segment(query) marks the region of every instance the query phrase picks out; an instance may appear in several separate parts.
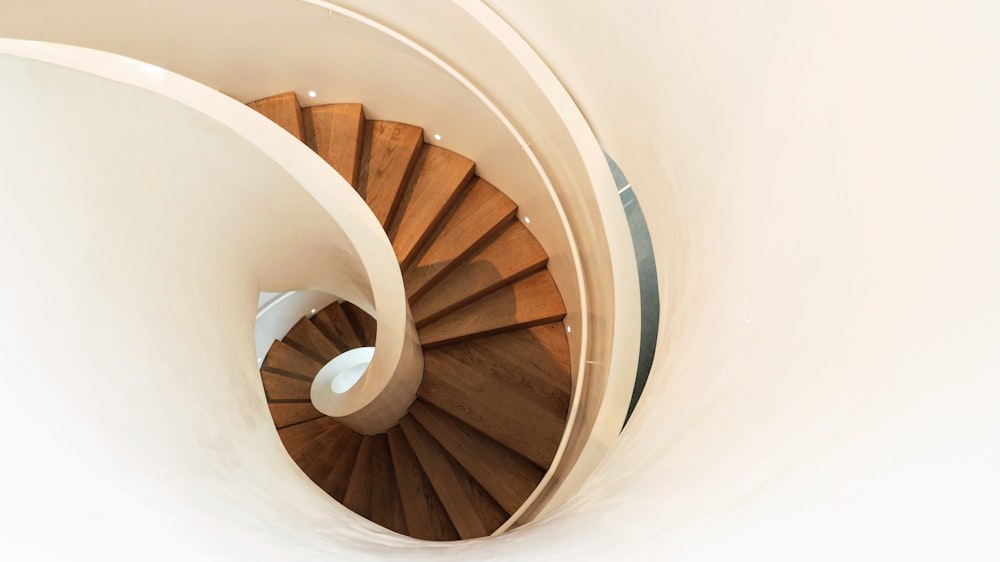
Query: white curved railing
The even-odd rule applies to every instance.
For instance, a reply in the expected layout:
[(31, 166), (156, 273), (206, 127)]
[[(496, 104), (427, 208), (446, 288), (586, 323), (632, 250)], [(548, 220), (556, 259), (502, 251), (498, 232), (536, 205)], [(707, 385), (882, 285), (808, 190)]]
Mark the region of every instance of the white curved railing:
[(258, 364), (262, 362), (274, 341), (284, 338), (292, 327), (305, 316), (312, 314), (337, 300), (333, 295), (319, 291), (292, 291), (275, 295), (260, 304), (256, 317), (254, 335), (256, 355)]
[(331, 217), (336, 238), (324, 241), (341, 251), (336, 264), (314, 264), (316, 269), (297, 279), (284, 278), (276, 270), (262, 277), (262, 284), (308, 283), (345, 296), (383, 321), (377, 336), (378, 353), (374, 357), (362, 383), (335, 397), (326, 406), (327, 411), (333, 412), (347, 425), (363, 433), (376, 433), (394, 425), (403, 416), (415, 397), (422, 375), (422, 355), (406, 299), (401, 277), (391, 245), (380, 225), (353, 188), (307, 147), (261, 115), (230, 98), (202, 85), (152, 65), (112, 54), (76, 47), (18, 40), (0, 39), (0, 53), (67, 67), (152, 92), (188, 107), (230, 129), (273, 161), (299, 183)]

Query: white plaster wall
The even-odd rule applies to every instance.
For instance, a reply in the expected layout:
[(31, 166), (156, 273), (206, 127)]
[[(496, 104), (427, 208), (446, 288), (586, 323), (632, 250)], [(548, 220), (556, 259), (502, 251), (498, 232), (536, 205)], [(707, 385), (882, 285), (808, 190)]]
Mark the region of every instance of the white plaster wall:
[(218, 122), (148, 91), (47, 64), (0, 54), (0, 257), (0, 354), (5, 360), (0, 406), (0, 440), (6, 449), (0, 470), (0, 539), (10, 560), (292, 560), (303, 554), (328, 560), (343, 537), (361, 537), (358, 549), (371, 525), (351, 515), (304, 477), (282, 448), (267, 411), (254, 356), (253, 325), (261, 283), (280, 285), (316, 281), (331, 270), (317, 262), (340, 255), (348, 267), (346, 248), (337, 248), (338, 230), (316, 201), (272, 160)]
[(994, 535), (1000, 516), (1000, 250), (1000, 166), (1000, 95), (998, 5), (993, 2), (806, 2), (647, 1), (588, 2), (585, 9), (571, 1), (488, 0), (541, 54), (569, 88), (601, 140), (629, 177), (650, 222), (665, 306), (656, 361), (644, 397), (611, 456), (578, 497), (548, 521), (511, 537), (504, 547), (550, 559), (738, 560), (995, 560), (1000, 554)]
[[(153, 311), (102, 319), (79, 294), (118, 299), (86, 269), (116, 270), (104, 251), (84, 261), (88, 245), (34, 194), (17, 213), (4, 206), (4, 272), (17, 271), (29, 281), (3, 275), (3, 309), (21, 325), (4, 324), (3, 352), (7, 360), (2, 425), (8, 449), (28, 452), (5, 464), (2, 533), (40, 552), (89, 553), (217, 560), (393, 559), (704, 560), (993, 560), (1000, 554), (992, 535), (1000, 515), (1000, 438), (998, 361), (1000, 261), (998, 166), (997, 12), (992, 3), (839, 2), (828, 6), (773, 0), (751, 3), (623, 0), (588, 4), (499, 0), (489, 3), (523, 33), (560, 76), (636, 189), (651, 224), (665, 305), (659, 352), (644, 398), (607, 462), (571, 503), (544, 520), (499, 538), (441, 548), (412, 546), (341, 523), (336, 507), (309, 493), (265, 431), (262, 399), (249, 411), (252, 368), (221, 379), (205, 376), (234, 368), (228, 359), (183, 334), (170, 352), (137, 334), (187, 318), (203, 318), (205, 310), (163, 310), (134, 296), (129, 302)], [(200, 287), (202, 276), (225, 269), (210, 260), (191, 260), (185, 293), (206, 292), (205, 304), (222, 319), (253, 308), (256, 288), (215, 294)], [(28, 255), (8, 240), (12, 223), (25, 228), (37, 223), (50, 228), (27, 231), (55, 249)], [(123, 342), (158, 356), (128, 352), (129, 362), (85, 363), (81, 357), (120, 353)], [(54, 150), (82, 144), (56, 123), (43, 140)], [(53, 289), (45, 299), (8, 297), (40, 282)], [(50, 528), (64, 523), (69, 540), (52, 542)], [(295, 502), (295, 512), (277, 499), (276, 481)], [(111, 380), (111, 369), (137, 372), (134, 379)], [(59, 325), (48, 321), (69, 311), (81, 318)], [(237, 402), (241, 413), (231, 418), (218, 408)], [(118, 248), (110, 230), (98, 247)], [(205, 360), (197, 373), (181, 357)], [(64, 345), (83, 334), (87, 349)], [(46, 103), (34, 115), (52, 114)]]

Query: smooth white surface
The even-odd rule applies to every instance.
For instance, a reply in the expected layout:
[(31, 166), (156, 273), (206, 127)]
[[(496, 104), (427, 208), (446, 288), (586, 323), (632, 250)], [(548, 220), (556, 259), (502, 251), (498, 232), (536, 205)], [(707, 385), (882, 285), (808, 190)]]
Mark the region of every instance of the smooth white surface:
[[(491, 2), (553, 67), (632, 183), (647, 215), (657, 253), (664, 309), (658, 355), (640, 406), (603, 466), (569, 504), (542, 521), (497, 538), (445, 546), (414, 543), (336, 517), (340, 511), (303, 490), (290, 471), (282, 499), (272, 496), (274, 473), (257, 456), (277, 454), (246, 435), (249, 415), (222, 381), (164, 368), (118, 382), (108, 369), (150, 368), (147, 354), (131, 363), (91, 366), (73, 401), (43, 378), (8, 376), (0, 415), (11, 460), (6, 463), (3, 533), (9, 551), (28, 545), (39, 559), (52, 552), (65, 558), (252, 560), (891, 560), (994, 560), (1000, 556), (993, 534), (1000, 504), (997, 340), (1000, 336), (998, 233), (1000, 128), (996, 8), (993, 2), (907, 3), (850, 0), (827, 5), (773, 0), (752, 3), (615, 1), (557, 2)], [(79, 373), (80, 363), (50, 354), (50, 343), (88, 338), (107, 352), (124, 340), (156, 350), (154, 342), (94, 324), (78, 297), (102, 286), (70, 282), (62, 253), (23, 278), (2, 276), (5, 311), (21, 325), (3, 324), (8, 373)], [(241, 411), (233, 420), (206, 425), (189, 409), (183, 422), (159, 419), (165, 389), (185, 403)], [(113, 382), (117, 398), (152, 380), (165, 381), (136, 418), (124, 401), (80, 401), (97, 397), (93, 380)], [(67, 427), (35, 414), (57, 404), (74, 408), (77, 415)], [(208, 309), (227, 317), (253, 305), (254, 287), (238, 307), (215, 301)], [(52, 336), (48, 317), (69, 310), (83, 314)], [(213, 350), (193, 347), (211, 361), (200, 376), (230, 367)], [(4, 271), (29, 260), (6, 241)], [(215, 264), (187, 259), (181, 272), (213, 273)], [(64, 234), (60, 241), (79, 256), (87, 253)], [(129, 318), (140, 327), (156, 323), (138, 312)], [(54, 525), (66, 530), (59, 544), (50, 540)], [(133, 301), (150, 306), (146, 287)], [(28, 301), (8, 297), (30, 288)]]
[(556, 71), (630, 181), (647, 216), (657, 257), (664, 306), (656, 362), (635, 415), (603, 466), (577, 497), (547, 520), (497, 542), (496, 556), (586, 560), (992, 560), (1000, 557), (991, 529), (1000, 518), (1000, 345), (1000, 227), (1000, 173), (995, 156), (1000, 150), (998, 5), (994, 2), (803, 2), (644, 1), (596, 2), (489, 0)]
[[(273, 256), (264, 273), (258, 273), (257, 281), (265, 291), (315, 289), (341, 296), (383, 321), (376, 340), (379, 352), (372, 362), (366, 382), (351, 389), (338, 404), (337, 412), (341, 422), (360, 431), (388, 427), (401, 417), (400, 410), (412, 402), (423, 371), (422, 354), (393, 250), (383, 229), (357, 192), (321, 158), (275, 123), (232, 99), (203, 85), (150, 64), (86, 48), (31, 41), (0, 39), (0, 53), (9, 53), (86, 72), (96, 76), (156, 93), (208, 117), (253, 145), (293, 178), (332, 219), (328, 238), (302, 240), (304, 250), (330, 245), (333, 250), (309, 259), (302, 258), (294, 252)], [(286, 215), (285, 219), (292, 225), (299, 219), (297, 215)], [(283, 223), (281, 214), (267, 220)]]
[(313, 382), (311, 391), (313, 404), (323, 413), (323, 402), (330, 399), (329, 394), (335, 399), (337, 395), (343, 394), (357, 383), (364, 373), (374, 354), (374, 347), (362, 347), (346, 351), (331, 359), (317, 374)]
[(254, 336), (256, 355), (260, 361), (265, 357), (271, 346), (277, 340), (281, 340), (297, 322), (337, 300), (333, 295), (319, 291), (294, 291), (279, 294), (261, 293), (254, 329)]
[[(254, 358), (253, 323), (262, 278), (275, 285), (335, 277), (338, 270), (321, 267), (334, 255), (342, 268), (350, 256), (329, 241), (337, 241), (337, 227), (306, 190), (267, 155), (219, 122), (151, 92), (56, 66), (0, 54), (0, 110), (4, 126), (0, 128), (0, 307), (8, 319), (0, 325), (0, 351), (5, 359), (0, 414), (0, 439), (8, 448), (0, 472), (0, 537), (10, 558), (21, 560), (237, 559), (272, 560), (314, 557), (344, 537), (372, 535), (371, 527), (326, 496), (299, 471), (278, 440), (265, 401)], [(296, 228), (288, 228), (275, 216), (294, 217)], [(401, 540), (383, 535), (383, 544)]]

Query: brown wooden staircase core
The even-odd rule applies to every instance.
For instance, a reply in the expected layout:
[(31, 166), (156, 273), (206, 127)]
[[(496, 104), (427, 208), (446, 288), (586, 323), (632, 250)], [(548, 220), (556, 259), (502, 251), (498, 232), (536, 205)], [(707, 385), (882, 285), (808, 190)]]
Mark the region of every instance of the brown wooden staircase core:
[(262, 382), (275, 425), (288, 453), (319, 487), (352, 511), (398, 533), (429, 540), (456, 540), (487, 536), (501, 526), (529, 497), (554, 459), (568, 415), (571, 384), (563, 302), (546, 267), (548, 255), (516, 217), (517, 206), (492, 185), (475, 175), (475, 164), (461, 155), (424, 142), (422, 129), (408, 124), (366, 120), (361, 104), (335, 104), (301, 109), (293, 92), (249, 103), (312, 148), (355, 187), (388, 233), (402, 271), (406, 292), (424, 351), (425, 369), (417, 399), (398, 425), (379, 435), (360, 435), (317, 411), (310, 402), (311, 381), (326, 362), (346, 350), (375, 344), (376, 321), (351, 303), (335, 303), (300, 321), (269, 350), (261, 366)]

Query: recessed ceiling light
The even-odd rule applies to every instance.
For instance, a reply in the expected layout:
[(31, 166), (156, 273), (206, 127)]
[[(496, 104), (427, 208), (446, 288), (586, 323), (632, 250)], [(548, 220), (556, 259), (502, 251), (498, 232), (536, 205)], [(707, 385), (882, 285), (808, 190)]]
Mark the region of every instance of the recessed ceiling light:
[(317, 310), (314, 308), (315, 309), (311, 309), (311, 314), (315, 314)]
[(440, 141), (442, 138), (443, 137), (439, 134), (435, 134), (434, 137), (434, 139)]
[(311, 90), (308, 92), (308, 96), (311, 98), (313, 98), (317, 96), (317, 95), (316, 91)]
[(566, 326), (566, 329), (567, 333), (571, 333), (571, 326)]
[(523, 220), (525, 224), (530, 224), (531, 221), (529, 217), (525, 216), (524, 218), (523, 216)]

